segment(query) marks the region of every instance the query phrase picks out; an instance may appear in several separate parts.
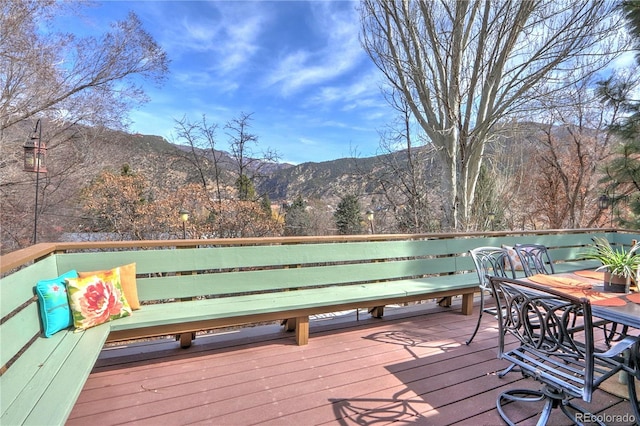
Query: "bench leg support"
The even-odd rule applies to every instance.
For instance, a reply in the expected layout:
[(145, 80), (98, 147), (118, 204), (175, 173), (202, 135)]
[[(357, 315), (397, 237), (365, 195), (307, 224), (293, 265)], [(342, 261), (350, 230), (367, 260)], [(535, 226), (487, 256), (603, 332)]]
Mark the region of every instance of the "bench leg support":
[(384, 305), (380, 306), (377, 306), (370, 309), (369, 312), (373, 318), (382, 318), (384, 314)]
[(308, 344), (309, 334), (309, 319), (308, 315), (303, 317), (298, 317), (295, 319), (296, 327), (296, 342), (299, 346)]
[(474, 293), (467, 293), (462, 295), (462, 313), (465, 315), (472, 315), (473, 311), (473, 307)]
[(296, 327), (296, 319), (294, 318), (289, 318), (284, 320), (283, 321), (282, 319), (281, 324), (286, 332), (291, 332), (295, 331)]
[(438, 302), (438, 305), (442, 307), (450, 307), (452, 303), (452, 297), (450, 296), (449, 296), (441, 298)]
[(176, 340), (179, 340), (181, 348), (185, 348), (185, 349), (190, 347), (192, 342), (195, 338), (195, 333), (191, 332), (187, 333), (180, 333), (182, 334), (176, 336)]

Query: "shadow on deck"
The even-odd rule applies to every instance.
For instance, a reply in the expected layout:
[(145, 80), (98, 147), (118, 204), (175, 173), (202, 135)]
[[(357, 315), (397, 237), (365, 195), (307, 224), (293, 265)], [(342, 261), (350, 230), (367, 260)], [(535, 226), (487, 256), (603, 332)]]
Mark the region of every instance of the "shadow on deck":
[[(425, 425), (503, 425), (495, 408), (496, 396), (509, 387), (539, 388), (538, 383), (521, 378), (519, 373), (513, 372), (501, 379), (495, 374), (508, 365), (497, 358), (497, 325), (491, 317), (485, 317), (478, 335), (469, 347), (464, 343), (475, 326), (476, 316), (462, 316), (454, 305), (451, 309), (436, 307), (434, 302), (420, 305), (386, 310), (384, 320), (369, 319), (363, 314), (358, 322), (354, 313), (317, 319), (311, 323), (310, 342), (305, 346), (295, 346), (293, 334), (282, 332), (276, 324), (254, 327), (199, 337), (190, 349), (180, 349), (176, 342), (167, 339), (105, 349), (84, 388), (67, 424), (72, 425), (156, 424), (276, 425), (382, 425), (391, 423)], [(609, 415), (623, 415), (631, 412), (628, 401), (598, 390), (592, 403), (583, 405), (593, 412)], [(533, 409), (512, 414), (523, 425), (534, 424), (539, 410)], [(550, 424), (569, 424), (565, 417), (552, 417)]]

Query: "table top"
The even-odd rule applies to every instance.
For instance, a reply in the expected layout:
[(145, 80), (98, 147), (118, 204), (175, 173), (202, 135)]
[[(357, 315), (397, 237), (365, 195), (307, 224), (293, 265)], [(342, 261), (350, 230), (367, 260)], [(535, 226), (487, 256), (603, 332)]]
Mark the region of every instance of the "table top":
[(577, 271), (573, 273), (563, 273), (548, 275), (541, 274), (522, 279), (538, 285), (542, 285), (577, 296), (587, 297), (591, 302), (592, 314), (596, 317), (640, 329), (640, 293), (634, 292), (628, 294), (603, 292), (603, 279), (597, 279), (584, 271)]

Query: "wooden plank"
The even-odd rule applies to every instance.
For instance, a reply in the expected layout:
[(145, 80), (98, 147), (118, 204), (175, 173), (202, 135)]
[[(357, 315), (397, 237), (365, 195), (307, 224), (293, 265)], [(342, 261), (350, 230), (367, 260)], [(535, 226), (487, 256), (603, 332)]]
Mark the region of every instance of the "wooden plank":
[[(39, 338), (34, 341), (31, 347), (27, 350), (17, 359), (13, 365), (8, 368), (0, 378), (0, 386), (2, 390), (0, 393), (0, 406), (3, 410), (11, 404), (24, 388), (40, 370), (45, 361), (62, 341), (65, 333), (63, 332), (55, 335), (50, 338)], [(3, 340), (2, 348), (3, 359), (6, 351), (10, 354), (16, 354), (15, 350), (9, 346), (4, 347), (5, 343)], [(20, 335), (16, 335), (15, 340), (22, 340), (26, 337)]]
[(33, 289), (39, 280), (55, 278), (58, 276), (56, 265), (56, 260), (54, 256), (50, 256), (36, 263), (30, 265), (22, 269), (0, 279), (0, 318), (3, 318), (12, 312), (18, 307), (34, 297), (34, 293)]
[(22, 267), (51, 254), (55, 251), (55, 245), (51, 243), (40, 243), (0, 256), (0, 274), (4, 274), (9, 272), (14, 269)]
[[(65, 422), (72, 410), (75, 402), (83, 388), (86, 380), (91, 372), (105, 342), (108, 334), (108, 324), (103, 324), (80, 333), (72, 350), (61, 364), (55, 376), (50, 382), (35, 406), (24, 420), (24, 425), (41, 425), (44, 419), (51, 423), (60, 424)], [(66, 333), (69, 335), (74, 333)]]
[(180, 250), (166, 249), (168, 250), (150, 250), (112, 251), (69, 253), (61, 253), (56, 255), (59, 270), (64, 270), (75, 269), (81, 272), (110, 269), (123, 265), (136, 262), (136, 273), (162, 272), (164, 265), (163, 254), (166, 256), (174, 256), (176, 260), (180, 258)]
[[(47, 339), (41, 338), (30, 347), (26, 354), (20, 357), (20, 364), (16, 363), (0, 379), (3, 386), (1, 424), (42, 424), (44, 418), (54, 424), (63, 423), (92, 368), (100, 352), (108, 334), (108, 326), (99, 326), (81, 333), (61, 332)], [(22, 384), (21, 388), (17, 392), (16, 384)]]
[(38, 313), (37, 303), (33, 303), (0, 325), (0, 366), (3, 366), (15, 355), (35, 336), (41, 334), (41, 328)]
[[(323, 327), (321, 323), (311, 324), (315, 336), (310, 345), (299, 347), (292, 344), (284, 333), (247, 338), (244, 330), (234, 339), (220, 340), (223, 336), (202, 337), (189, 351), (169, 350), (166, 343), (143, 357), (125, 356), (106, 363), (93, 373), (68, 422), (69, 426), (89, 424), (100, 421), (107, 424), (146, 423), (190, 423), (244, 424), (249, 417), (253, 423), (264, 425), (300, 424), (348, 424), (380, 421), (383, 415), (388, 422), (446, 424), (449, 417), (463, 424), (477, 424), (463, 419), (495, 411), (495, 394), (504, 387), (538, 387), (534, 381), (521, 382), (518, 372), (500, 380), (494, 373), (505, 366), (495, 355), (497, 332), (491, 321), (484, 321), (481, 333), (470, 347), (463, 343), (472, 330), (476, 319), (447, 313), (429, 313), (404, 319), (370, 320)], [(140, 352), (134, 347), (122, 351), (130, 353)]]
[(629, 248), (632, 244), (633, 240), (640, 241), (640, 233), (635, 232), (633, 233), (612, 233), (601, 235), (603, 237), (608, 238), (612, 244), (621, 244)]
[(402, 241), (360, 242), (325, 244), (226, 247), (173, 250), (142, 250), (123, 252), (104, 252), (60, 254), (58, 262), (60, 269), (72, 267), (81, 271), (112, 268), (127, 263), (136, 262), (138, 274), (155, 273), (172, 273), (182, 271), (196, 271), (241, 268), (251, 268), (288, 265), (360, 261), (383, 259), (422, 257), (433, 255), (441, 255), (446, 253), (447, 240), (413, 241)]
[(554, 269), (556, 273), (569, 272), (578, 271), (576, 270), (594, 269), (602, 265), (600, 262), (596, 261), (588, 260), (582, 261), (560, 262), (554, 263)]

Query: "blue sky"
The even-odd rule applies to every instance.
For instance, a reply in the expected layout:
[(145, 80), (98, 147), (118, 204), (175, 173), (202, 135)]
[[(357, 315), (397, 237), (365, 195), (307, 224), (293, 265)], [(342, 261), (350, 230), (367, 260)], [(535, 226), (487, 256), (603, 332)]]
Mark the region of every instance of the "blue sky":
[(259, 137), (257, 151), (269, 148), (278, 152), (282, 161), (295, 163), (324, 161), (356, 155), (362, 157), (376, 155), (379, 144), (379, 132), (394, 116), (381, 94), (382, 77), (358, 42), (359, 22), (356, 1), (148, 1), (102, 1), (86, 11), (90, 18), (81, 22), (95, 30), (106, 29), (109, 22), (126, 17), (129, 10), (133, 10), (143, 22), (144, 27), (165, 50), (171, 61), (169, 78), (162, 87), (144, 86), (151, 102), (131, 113), (131, 132), (159, 135), (173, 141), (175, 121), (186, 115), (191, 121), (199, 121), (204, 113), (208, 121), (219, 124), (218, 139), (223, 150), (228, 146), (223, 124), (242, 113), (253, 114), (251, 131)]

